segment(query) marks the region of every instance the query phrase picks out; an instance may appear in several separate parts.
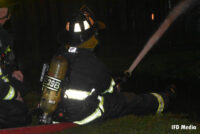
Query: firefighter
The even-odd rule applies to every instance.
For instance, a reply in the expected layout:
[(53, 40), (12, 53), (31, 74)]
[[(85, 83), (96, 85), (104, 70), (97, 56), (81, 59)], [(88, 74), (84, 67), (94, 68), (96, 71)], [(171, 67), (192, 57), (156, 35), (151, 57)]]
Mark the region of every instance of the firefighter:
[[(1, 62), (4, 62), (5, 65), (9, 66), (10, 69), (8, 69), (7, 68), (6, 73), (11, 73), (11, 76), (22, 82), (24, 77), (21, 71), (19, 70), (15, 61), (15, 56), (14, 56), (12, 48), (13, 48), (13, 39), (11, 35), (3, 28), (4, 24), (10, 19), (11, 15), (11, 6), (15, 5), (14, 4), (14, 2), (8, 1), (2, 1), (0, 4), (0, 49), (1, 53), (5, 53), (2, 55), (1, 56)], [(5, 54), (9, 55), (6, 58), (5, 56), (4, 58)], [(4, 50), (6, 51), (3, 51)]]
[(20, 89), (13, 84), (12, 85), (11, 81), (6, 74), (5, 76), (2, 69), (0, 66), (0, 108), (0, 129), (5, 128), (9, 128), (23, 126), (28, 124), (31, 123), (31, 117), (29, 114), (28, 108), (26, 106), (21, 95), (20, 90)]
[(10, 7), (7, 5), (8, 3), (13, 4), (11, 1), (1, 1), (0, 4), (0, 108), (0, 128), (7, 128), (21, 126), (25, 125), (28, 123), (30, 123), (31, 119), (29, 115), (28, 114), (28, 109), (24, 103), (22, 96), (24, 90), (23, 81), (23, 76), (22, 71), (18, 70), (13, 51), (12, 50), (13, 44), (13, 40), (9, 33), (3, 28), (3, 25), (9, 20), (11, 15), (10, 12)]
[(168, 105), (171, 98), (174, 98), (175, 94), (174, 90), (172, 87), (162, 93), (137, 94), (131, 93), (122, 92), (118, 92), (116, 88), (116, 83), (112, 77), (109, 71), (103, 63), (97, 58), (93, 52), (94, 48), (98, 45), (97, 32), (98, 24), (94, 17), (93, 13), (86, 7), (85, 8), (81, 8), (81, 10), (74, 13), (66, 22), (64, 30), (58, 35), (58, 39), (62, 46), (59, 50), (56, 56), (61, 56), (65, 57), (69, 64), (67, 73), (62, 85), (61, 99), (59, 104), (53, 115), (53, 121), (58, 122), (72, 122), (81, 125), (89, 123), (96, 121), (100, 121), (112, 118), (115, 118), (130, 114), (141, 115), (156, 113), (160, 113), (164, 111)]

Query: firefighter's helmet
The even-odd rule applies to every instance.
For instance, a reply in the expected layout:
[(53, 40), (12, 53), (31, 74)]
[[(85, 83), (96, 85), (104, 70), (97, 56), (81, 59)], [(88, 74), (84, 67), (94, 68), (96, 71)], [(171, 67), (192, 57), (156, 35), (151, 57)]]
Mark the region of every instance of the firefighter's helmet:
[(62, 32), (58, 35), (58, 39), (61, 44), (68, 44), (71, 46), (78, 46), (88, 40), (96, 34), (97, 30), (97, 28), (95, 18), (93, 14), (89, 9), (90, 8), (81, 8), (81, 9), (77, 11), (67, 20), (65, 24), (65, 28), (63, 32)]

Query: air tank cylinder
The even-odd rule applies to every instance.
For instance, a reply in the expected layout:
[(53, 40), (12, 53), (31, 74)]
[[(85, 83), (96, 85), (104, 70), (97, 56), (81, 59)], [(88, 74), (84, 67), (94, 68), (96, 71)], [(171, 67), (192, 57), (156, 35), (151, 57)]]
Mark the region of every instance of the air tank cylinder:
[(68, 63), (66, 59), (64, 57), (60, 56), (57, 56), (52, 59), (48, 72), (43, 81), (42, 88), (43, 91), (42, 96), (40, 102), (40, 108), (42, 109), (43, 113), (44, 114), (40, 117), (40, 121), (38, 121), (42, 124), (50, 124), (51, 122), (51, 116), (54, 111), (55, 111), (60, 100), (61, 90), (62, 90), (61, 83), (64, 79), (67, 71)]

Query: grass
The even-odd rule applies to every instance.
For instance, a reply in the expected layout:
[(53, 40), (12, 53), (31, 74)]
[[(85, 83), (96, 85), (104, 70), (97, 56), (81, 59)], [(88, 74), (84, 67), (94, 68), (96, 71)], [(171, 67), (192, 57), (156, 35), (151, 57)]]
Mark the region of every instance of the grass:
[[(70, 129), (59, 132), (53, 133), (56, 134), (199, 134), (200, 132), (200, 125), (198, 124), (189, 122), (187, 119), (184, 119), (184, 115), (176, 115), (168, 113), (169, 114), (161, 115), (152, 115), (140, 117), (132, 115), (127, 116), (120, 118), (106, 121), (102, 123), (98, 123), (82, 126), (75, 127)], [(192, 125), (197, 127), (197, 129), (195, 130), (173, 130), (171, 129), (172, 125)]]

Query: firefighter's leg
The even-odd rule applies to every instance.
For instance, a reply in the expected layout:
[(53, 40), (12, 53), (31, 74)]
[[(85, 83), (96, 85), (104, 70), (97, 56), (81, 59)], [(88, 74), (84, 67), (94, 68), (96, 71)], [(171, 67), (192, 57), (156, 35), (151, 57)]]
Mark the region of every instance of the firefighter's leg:
[(25, 104), (19, 101), (13, 100), (9, 101), (0, 101), (0, 128), (7, 128), (23, 126), (27, 125), (31, 123), (32, 118), (28, 111), (28, 109)]
[(104, 112), (102, 118), (103, 120), (113, 118), (119, 117), (124, 115), (125, 112), (124, 111), (125, 107), (126, 109), (127, 103), (125, 97), (122, 93), (116, 93), (112, 94), (105, 94), (104, 97)]
[(137, 115), (141, 115), (152, 114), (157, 112), (161, 112), (165, 109), (164, 108), (168, 102), (168, 99), (166, 98), (164, 99), (161, 95), (157, 93), (147, 94), (141, 94), (139, 95), (123, 93), (125, 97), (126, 96), (129, 95), (129, 99), (125, 99), (127, 100), (127, 105), (126, 110), (125, 112), (129, 114), (130, 113), (136, 114)]
[(108, 94), (104, 96), (104, 110), (103, 119), (119, 117), (130, 114), (141, 115), (152, 114), (156, 113), (160, 113), (167, 108), (168, 105), (173, 94), (171, 91), (167, 91), (169, 92), (157, 93), (142, 94), (138, 95), (133, 93), (127, 92), (111, 94)]
[(104, 96), (104, 112), (102, 117), (104, 120), (107, 119), (121, 117), (125, 115), (134, 114), (139, 115), (143, 115), (155, 112), (158, 106), (158, 102), (156, 98), (153, 95), (149, 94), (137, 95), (133, 93), (127, 92), (120, 93), (114, 94), (108, 94)]
[(138, 115), (142, 115), (154, 113), (161, 113), (168, 108), (169, 103), (175, 98), (175, 92), (173, 88), (171, 87), (169, 87), (166, 91), (158, 93), (153, 93), (137, 95), (128, 93), (123, 93), (126, 99), (127, 105), (127, 113), (133, 113)]

